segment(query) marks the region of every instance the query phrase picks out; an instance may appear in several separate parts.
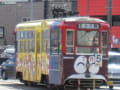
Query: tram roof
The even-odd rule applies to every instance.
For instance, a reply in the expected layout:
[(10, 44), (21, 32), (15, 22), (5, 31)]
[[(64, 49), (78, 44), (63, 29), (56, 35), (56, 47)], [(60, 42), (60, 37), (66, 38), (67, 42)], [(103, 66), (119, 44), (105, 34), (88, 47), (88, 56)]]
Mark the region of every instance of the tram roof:
[(78, 17), (73, 17), (61, 18), (49, 19), (39, 20), (35, 20), (21, 23), (17, 25), (17, 27), (26, 26), (32, 26), (30, 25), (35, 26), (43, 24), (41, 23), (44, 22), (48, 22), (46, 23), (51, 24), (55, 21), (63, 21), (68, 22), (81, 21), (94, 22), (106, 22), (100, 19), (90, 17), (86, 16), (80, 16)]
[(93, 18), (88, 16), (82, 16), (78, 17), (73, 17), (63, 18), (63, 20), (67, 21), (65, 22), (70, 21), (81, 21), (94, 22), (105, 22), (105, 21), (97, 18)]

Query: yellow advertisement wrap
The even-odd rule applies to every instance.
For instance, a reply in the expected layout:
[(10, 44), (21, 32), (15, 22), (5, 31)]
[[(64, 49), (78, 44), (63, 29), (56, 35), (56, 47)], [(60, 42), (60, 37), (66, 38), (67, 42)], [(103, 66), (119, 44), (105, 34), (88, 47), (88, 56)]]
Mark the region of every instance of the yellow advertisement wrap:
[[(49, 41), (49, 37), (48, 39), (49, 33), (48, 28), (50, 27), (48, 23), (47, 25), (47, 21), (41, 21), (35, 24), (28, 23), (24, 23), (22, 24), (17, 27), (17, 43), (19, 43), (20, 44), (16, 47), (20, 50), (17, 51), (17, 58), (16, 69), (17, 73), (21, 75), (21, 77), (23, 80), (24, 81), (40, 82), (43, 75), (48, 75), (49, 69), (48, 71), (49, 67), (49, 61), (48, 50), (47, 50), (49, 47), (48, 43)], [(48, 35), (45, 34), (47, 33)]]

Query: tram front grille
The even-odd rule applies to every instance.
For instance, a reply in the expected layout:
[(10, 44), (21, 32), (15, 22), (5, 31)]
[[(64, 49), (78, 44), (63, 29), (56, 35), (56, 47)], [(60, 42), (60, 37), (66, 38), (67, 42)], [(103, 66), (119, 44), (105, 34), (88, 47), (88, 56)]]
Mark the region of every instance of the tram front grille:
[[(99, 80), (87, 79), (81, 79), (80, 82), (80, 88), (93, 88), (93, 87), (97, 88), (104, 84), (105, 82), (103, 80)], [(70, 87), (77, 88), (78, 86), (78, 80), (74, 79), (70, 80), (68, 80), (65, 84), (65, 86)]]

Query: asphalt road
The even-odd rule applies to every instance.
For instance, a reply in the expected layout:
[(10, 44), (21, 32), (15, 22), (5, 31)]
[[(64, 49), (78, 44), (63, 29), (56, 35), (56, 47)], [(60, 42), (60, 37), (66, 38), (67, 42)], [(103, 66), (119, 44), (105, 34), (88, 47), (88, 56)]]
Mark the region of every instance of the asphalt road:
[(49, 90), (47, 88), (40, 86), (26, 86), (22, 83), (18, 82), (20, 81), (14, 80), (0, 80), (0, 90)]
[[(51, 90), (47, 88), (42, 86), (26, 86), (22, 83), (21, 83), (17, 80), (1, 80), (0, 78), (0, 90)], [(108, 87), (104, 86), (102, 87), (100, 88), (102, 89), (95, 89), (98, 90), (110, 90)], [(118, 85), (119, 86), (115, 86), (113, 90), (120, 90), (120, 86)], [(80, 88), (80, 90), (81, 90), (81, 89)]]

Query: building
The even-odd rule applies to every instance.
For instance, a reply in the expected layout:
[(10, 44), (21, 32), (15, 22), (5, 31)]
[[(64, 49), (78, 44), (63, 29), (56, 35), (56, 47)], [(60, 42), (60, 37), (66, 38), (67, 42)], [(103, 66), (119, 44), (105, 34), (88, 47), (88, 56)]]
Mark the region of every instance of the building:
[(112, 34), (111, 43), (112, 43), (111, 47), (114, 48), (120, 48), (120, 5), (119, 0), (112, 0), (112, 7), (107, 7), (108, 0), (78, 0), (78, 7), (79, 15), (82, 16), (88, 16), (97, 17), (107, 21), (107, 8), (112, 8), (112, 32), (111, 30)]
[[(5, 1), (8, 3), (1, 3), (0, 8), (0, 13), (1, 11), (0, 16), (0, 45), (5, 45), (5, 44), (7, 45), (14, 44), (14, 37), (13, 33), (16, 25), (17, 24), (21, 22), (30, 20), (31, 16), (30, 13), (31, 15), (31, 5), (30, 1), (32, 0), (0, 0), (5, 2)], [(53, 18), (53, 16), (52, 12), (54, 8), (62, 8), (66, 10), (67, 11), (76, 11), (77, 9), (77, 0), (33, 0), (34, 2), (33, 1), (32, 14), (33, 20), (38, 20), (46, 18)], [(11, 3), (12, 1), (16, 3)], [(21, 1), (23, 2), (20, 2)]]
[[(27, 2), (25, 3), (9, 4), (4, 5), (0, 5), (0, 13), (1, 11), (0, 16), (0, 45), (5, 45), (3, 44), (9, 45), (14, 44), (14, 37), (13, 33), (15, 29), (16, 24), (20, 23), (21, 22), (30, 20), (30, 3)], [(38, 3), (34, 3), (33, 13), (34, 17), (34, 20), (43, 19), (44, 17), (44, 2), (36, 2)]]

